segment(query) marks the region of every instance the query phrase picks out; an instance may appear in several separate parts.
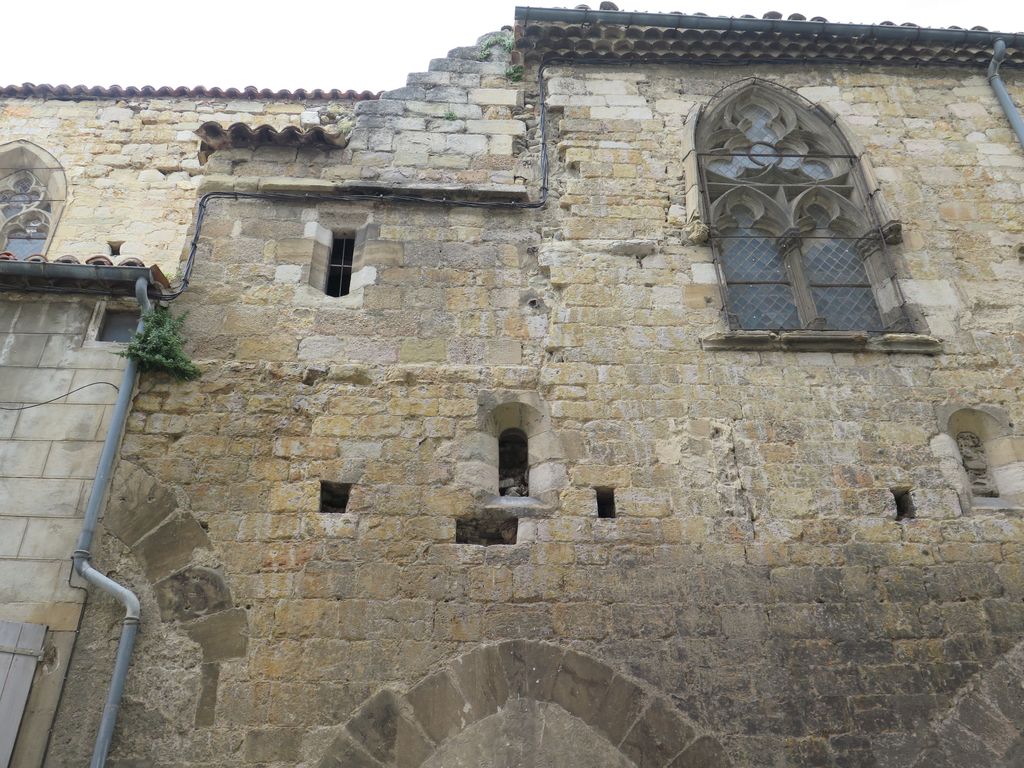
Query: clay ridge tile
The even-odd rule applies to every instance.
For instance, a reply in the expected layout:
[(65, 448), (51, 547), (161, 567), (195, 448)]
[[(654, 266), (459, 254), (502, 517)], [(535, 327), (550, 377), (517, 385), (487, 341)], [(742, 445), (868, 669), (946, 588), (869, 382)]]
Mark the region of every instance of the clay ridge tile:
[(264, 100), (334, 100), (357, 101), (376, 100), (380, 94), (368, 91), (311, 89), (281, 90), (261, 89), (251, 86), (241, 89), (197, 86), (192, 88), (182, 86), (178, 87), (160, 86), (124, 87), (117, 85), (107, 87), (78, 85), (74, 86), (25, 83), (21, 85), (0, 86), (0, 96), (20, 98), (38, 97), (45, 98), (80, 98), (84, 97), (101, 98), (167, 97), (178, 98), (218, 98)]
[(320, 126), (301, 128), (292, 125), (279, 129), (269, 125), (261, 125), (254, 127), (241, 123), (234, 123), (226, 128), (214, 120), (201, 125), (195, 132), (211, 150), (224, 149), (234, 147), (244, 147), (248, 148), (264, 145), (291, 146), (316, 145), (332, 147), (344, 147), (348, 141), (348, 133), (332, 131)]

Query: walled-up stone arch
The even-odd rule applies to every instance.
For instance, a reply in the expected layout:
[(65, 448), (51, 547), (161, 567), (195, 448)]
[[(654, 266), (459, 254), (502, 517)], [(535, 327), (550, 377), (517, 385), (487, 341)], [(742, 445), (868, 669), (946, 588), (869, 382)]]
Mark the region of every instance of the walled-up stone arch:
[(924, 740), (925, 746), (909, 765), (913, 768), (1016, 768), (1024, 764), (1024, 641), (1018, 643), (994, 665), (978, 674), (961, 692), (952, 706), (932, 721)]
[[(245, 657), (248, 647), (248, 617), (245, 609), (236, 607), (223, 569), (208, 566), (209, 554), (213, 546), (204, 528), (190, 511), (180, 508), (173, 492), (140, 466), (122, 459), (116, 470), (104, 516), (105, 529), (126, 545), (139, 562), (154, 591), (162, 622), (176, 622), (202, 650), (203, 671), (196, 709), (195, 726), (210, 726), (214, 722), (220, 662)], [(143, 616), (143, 627), (156, 619), (152, 616)]]
[(701, 734), (668, 699), (587, 654), (537, 641), (517, 640), (475, 648), (403, 693), (387, 688), (374, 695), (350, 718), (318, 764), (319, 768), (464, 768), (539, 768), (549, 766), (580, 768), (712, 768), (731, 765), (716, 738)]

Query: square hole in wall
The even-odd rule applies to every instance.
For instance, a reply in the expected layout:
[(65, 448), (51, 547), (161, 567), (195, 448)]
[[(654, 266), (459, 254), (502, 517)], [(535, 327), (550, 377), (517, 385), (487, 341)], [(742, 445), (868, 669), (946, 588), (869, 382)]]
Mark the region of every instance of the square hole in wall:
[(127, 343), (134, 336), (140, 317), (138, 310), (108, 310), (104, 312), (97, 334), (96, 340), (100, 342), (108, 342)]
[(916, 518), (916, 511), (911, 490), (904, 488), (895, 488), (891, 490), (896, 509), (896, 520), (901, 521)]
[(349, 483), (345, 483), (322, 480), (320, 484), (320, 507), (319, 511), (322, 513), (342, 513), (346, 512), (352, 485)]
[(456, 529), (455, 542), (461, 544), (472, 544), (485, 546), (498, 545), (516, 545), (518, 533), (518, 518), (512, 517), (484, 517), (464, 518), (456, 520)]
[(616, 517), (616, 510), (614, 494), (614, 488), (608, 487), (596, 487), (595, 489), (597, 508), (597, 514), (599, 518), (611, 519)]

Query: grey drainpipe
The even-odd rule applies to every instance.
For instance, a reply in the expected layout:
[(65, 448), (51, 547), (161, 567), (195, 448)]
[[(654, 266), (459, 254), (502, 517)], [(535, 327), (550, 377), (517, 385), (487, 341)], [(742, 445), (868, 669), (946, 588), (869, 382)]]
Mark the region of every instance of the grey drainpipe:
[(998, 100), (1020, 143), (1024, 148), (1024, 123), (1018, 110), (1014, 104), (998, 71), (1000, 65), (1006, 57), (1007, 44), (1003, 39), (999, 38), (994, 43), (993, 57), (988, 69), (988, 80)]
[[(128, 357), (122, 377), (110, 424), (105, 440), (73, 558), (74, 570), (91, 585), (109, 593), (124, 605), (125, 613), (112, 676), (89, 768), (103, 768), (111, 741), (140, 619), (140, 604), (136, 595), (127, 588), (94, 569), (91, 564), (91, 549), (100, 510), (107, 493), (113, 466), (120, 444), (135, 384), (137, 362)], [(135, 284), (136, 297), (143, 314), (152, 309), (147, 293), (149, 283), (145, 277), (140, 277)], [(141, 317), (136, 331), (142, 332), (144, 324)]]

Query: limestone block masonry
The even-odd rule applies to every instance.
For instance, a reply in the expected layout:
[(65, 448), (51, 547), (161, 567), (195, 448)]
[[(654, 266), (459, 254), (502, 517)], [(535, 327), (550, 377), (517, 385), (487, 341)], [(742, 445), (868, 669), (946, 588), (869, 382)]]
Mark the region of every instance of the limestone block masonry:
[[(115, 354), (122, 346), (95, 342), (96, 331), (106, 309), (135, 310), (134, 301), (105, 301), (103, 297), (0, 293), (0, 414), (0, 619), (46, 625), (49, 632), (13, 758), (18, 767), (40, 766), (75, 638), (85, 593), (77, 578), (71, 579), (70, 561), (125, 360)], [(55, 201), (62, 210), (45, 253), (51, 261), (66, 254), (81, 260), (98, 255), (134, 256), (175, 275), (195, 208), (196, 190), (207, 168), (199, 156), (200, 140), (194, 131), (207, 121), (283, 127), (298, 124), (303, 110), (316, 115), (317, 125), (344, 125), (355, 105), (350, 101), (310, 101), (162, 98), (0, 98), (0, 142), (29, 141), (54, 156), (67, 178), (67, 199)], [(188, 624), (190, 632), (238, 618), (229, 613), (214, 620)], [(193, 619), (221, 608), (216, 601), (188, 618)], [(17, 169), (0, 169), (0, 179)]]
[[(300, 124), (300, 116), (309, 110), (317, 114), (318, 125), (344, 125), (354, 109), (353, 101), (135, 97), (74, 100), (53, 97), (0, 98), (0, 146), (9, 141), (28, 140), (55, 156), (69, 178), (69, 196), (46, 253), (50, 259), (69, 254), (83, 261), (88, 257), (110, 254), (110, 243), (117, 243), (120, 255), (140, 258), (148, 265), (157, 264), (170, 276), (175, 275), (195, 206), (196, 190), (206, 169), (199, 155), (200, 140), (195, 131), (204, 123), (270, 125), (277, 129)], [(0, 168), (0, 177), (10, 173)]]
[[(344, 149), (257, 147), (214, 151), (203, 188), (296, 193), (293, 199), (216, 199), (209, 209), (190, 290), (176, 303), (203, 377), (187, 385), (145, 376), (134, 404), (97, 557), (141, 595), (144, 621), (113, 745), (111, 766), (357, 767), (519, 765), (810, 767), (1015, 766), (1024, 756), (1021, 639), (1024, 628), (1024, 516), (1015, 498), (975, 498), (950, 434), (957, 413), (1000, 414), (989, 459), (1001, 469), (1018, 465), (1024, 421), (1024, 265), (1017, 254), (1024, 235), (1024, 158), (979, 70), (966, 67), (751, 63), (739, 68), (645, 61), (551, 66), (546, 70), (550, 200), (542, 210), (450, 204), (520, 201), (539, 192), (541, 162), (536, 71), (519, 72), (503, 46), (483, 39), (409, 77), (408, 86), (356, 107), (351, 140)], [(844, 349), (810, 331), (816, 351), (729, 349), (701, 343), (727, 331), (711, 248), (686, 232), (695, 212), (686, 167), (688, 127), (721, 88), (747, 77), (761, 78), (824, 107), (870, 156), (880, 188), (905, 233), (889, 254), (924, 353)], [(117, 608), (99, 598), (86, 613), (49, 753), (50, 765), (80, 765), (88, 753), (111, 663)], [(331, 235), (356, 238), (353, 292), (330, 298), (308, 280)], [(502, 435), (511, 428), (528, 442), (529, 497), (498, 497)], [(467, 522), (494, 533), (491, 547), (459, 540)], [(597, 489), (613, 492), (615, 516), (598, 515)], [(323, 481), (346, 492), (320, 507)], [(1005, 76), (1018, 102), (1024, 95), (1016, 69)], [(345, 191), (379, 197), (324, 199)]]

